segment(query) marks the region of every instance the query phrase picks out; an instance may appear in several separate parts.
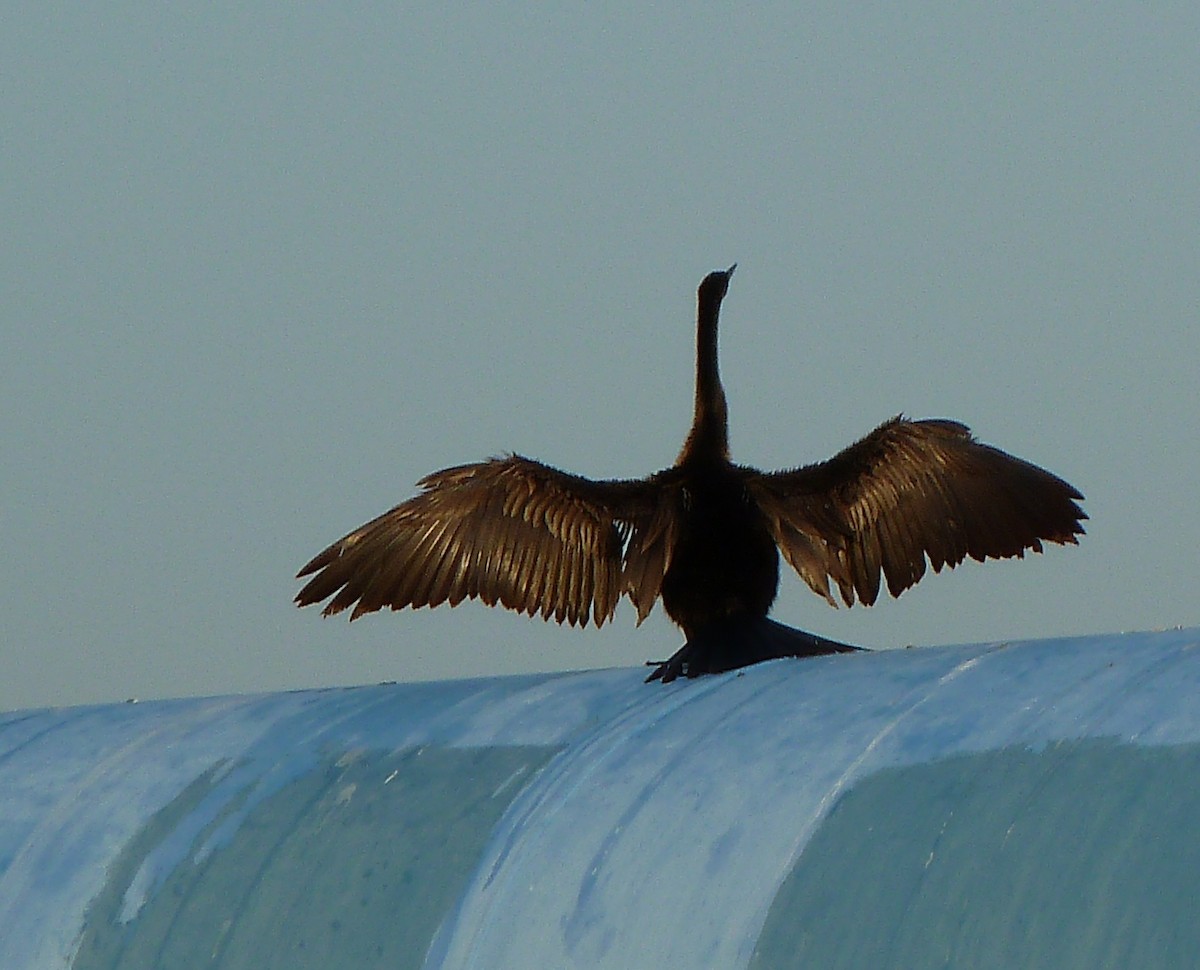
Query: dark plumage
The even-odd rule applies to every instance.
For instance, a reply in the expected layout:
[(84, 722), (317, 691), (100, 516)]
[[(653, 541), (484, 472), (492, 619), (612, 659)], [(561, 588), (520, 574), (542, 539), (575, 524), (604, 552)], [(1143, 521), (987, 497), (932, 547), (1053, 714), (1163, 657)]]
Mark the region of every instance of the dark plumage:
[(783, 626), (766, 618), (778, 588), (779, 552), (813, 590), (835, 606), (834, 588), (847, 605), (875, 603), (882, 577), (894, 597), (922, 579), (928, 561), (935, 571), (972, 559), (1018, 557), (1047, 543), (1074, 544), (1082, 531), (1081, 493), (1049, 472), (975, 440), (965, 426), (954, 421), (891, 419), (828, 461), (792, 470), (763, 472), (729, 461), (726, 403), (718, 372), (716, 320), (734, 268), (710, 274), (699, 286), (695, 407), (692, 428), (674, 465), (645, 479), (594, 481), (515, 455), (437, 471), (418, 483), (424, 491), (333, 543), (302, 568), (298, 577), (314, 574), (295, 599), (302, 606), (326, 600), (325, 616), (353, 607), (350, 620), (379, 609), (457, 604), (468, 598), (573, 625), (610, 620), (622, 595), (629, 596), (642, 622), (658, 598), (688, 640), (670, 660), (658, 665), (649, 680), (727, 670), (771, 657), (812, 655), (857, 649)]

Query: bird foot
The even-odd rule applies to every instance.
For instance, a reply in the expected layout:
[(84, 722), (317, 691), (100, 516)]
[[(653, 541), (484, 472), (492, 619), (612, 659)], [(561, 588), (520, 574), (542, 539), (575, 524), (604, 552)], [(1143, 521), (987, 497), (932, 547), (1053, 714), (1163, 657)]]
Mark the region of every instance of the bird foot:
[(660, 679), (664, 684), (671, 682), (681, 675), (694, 676), (698, 674), (690, 674), (685, 666), (686, 662), (690, 658), (689, 644), (685, 643), (683, 647), (666, 661), (646, 661), (646, 666), (652, 666), (656, 668), (645, 679), (646, 684)]
[(859, 651), (863, 648), (830, 640), (786, 626), (764, 617), (739, 616), (726, 619), (709, 625), (696, 632), (678, 651), (665, 661), (647, 661), (647, 665), (656, 667), (647, 677), (645, 682), (660, 681), (666, 685), (682, 675), (689, 678), (745, 667), (765, 660), (789, 657), (807, 657)]

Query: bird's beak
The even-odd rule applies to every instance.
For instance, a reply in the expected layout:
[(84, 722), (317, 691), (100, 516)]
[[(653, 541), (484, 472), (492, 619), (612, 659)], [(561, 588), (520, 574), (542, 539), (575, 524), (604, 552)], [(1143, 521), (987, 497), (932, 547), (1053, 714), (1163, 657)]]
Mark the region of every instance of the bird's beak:
[(726, 272), (727, 276), (731, 276), (737, 267), (736, 262), (730, 266)]

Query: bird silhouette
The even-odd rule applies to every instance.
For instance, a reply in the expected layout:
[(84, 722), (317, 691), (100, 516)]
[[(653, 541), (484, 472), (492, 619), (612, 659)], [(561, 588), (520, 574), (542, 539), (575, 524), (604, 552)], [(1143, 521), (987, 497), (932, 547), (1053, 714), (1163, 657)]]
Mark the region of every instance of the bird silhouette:
[(695, 400), (692, 425), (674, 465), (640, 480), (590, 480), (517, 455), (446, 468), (419, 481), (420, 493), (334, 542), (299, 570), (298, 578), (312, 576), (295, 598), (300, 607), (327, 600), (325, 616), (353, 608), (350, 619), (384, 608), (429, 607), (471, 599), (576, 626), (610, 620), (622, 595), (632, 601), (640, 625), (659, 598), (687, 641), (670, 659), (654, 663), (648, 681), (729, 670), (769, 658), (837, 653), (860, 649), (785, 626), (767, 617), (778, 591), (780, 553), (813, 591), (835, 606), (834, 588), (846, 605), (875, 603), (883, 580), (893, 597), (920, 581), (928, 563), (935, 572), (971, 559), (1019, 557), (1048, 543), (1075, 544), (1085, 518), (1077, 489), (1043, 469), (976, 440), (966, 426), (953, 420), (892, 418), (827, 461), (788, 470), (765, 472), (730, 461), (726, 400), (718, 369), (718, 315), (735, 267), (709, 274), (698, 288)]

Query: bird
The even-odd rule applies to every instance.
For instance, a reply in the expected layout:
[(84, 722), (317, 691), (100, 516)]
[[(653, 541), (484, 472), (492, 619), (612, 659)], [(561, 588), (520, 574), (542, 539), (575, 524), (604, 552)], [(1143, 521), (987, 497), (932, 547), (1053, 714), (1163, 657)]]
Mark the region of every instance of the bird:
[(666, 661), (652, 661), (647, 683), (733, 670), (767, 659), (845, 653), (864, 649), (785, 626), (768, 616), (778, 592), (781, 557), (831, 606), (875, 603), (883, 584), (895, 598), (934, 569), (1043, 551), (1043, 543), (1075, 544), (1084, 533), (1080, 491), (1048, 471), (977, 440), (966, 425), (953, 420), (893, 417), (828, 460), (786, 470), (762, 471), (730, 460), (727, 402), (718, 364), (718, 318), (735, 266), (706, 275), (697, 291), (695, 387), (692, 425), (672, 466), (640, 479), (593, 480), (514, 454), (438, 470), (418, 481), (419, 493), (349, 533), (313, 557), (296, 576), (309, 579), (294, 599), (299, 607), (323, 602), (326, 617), (352, 608), (350, 620), (378, 610), (456, 605), (469, 598), (572, 626), (611, 621), (623, 596), (633, 603), (639, 626), (659, 600), (686, 640)]

